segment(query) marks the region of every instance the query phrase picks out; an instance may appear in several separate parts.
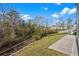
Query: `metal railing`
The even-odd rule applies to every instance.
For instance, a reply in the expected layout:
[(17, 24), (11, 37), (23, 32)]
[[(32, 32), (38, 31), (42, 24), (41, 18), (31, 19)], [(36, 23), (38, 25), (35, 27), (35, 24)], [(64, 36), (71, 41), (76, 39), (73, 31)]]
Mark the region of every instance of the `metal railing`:
[(20, 43), (9, 48), (1, 52), (0, 53), (1, 56), (6, 56), (10, 55), (15, 52), (19, 50), (33, 41), (29, 40), (31, 39), (27, 40), (26, 40)]

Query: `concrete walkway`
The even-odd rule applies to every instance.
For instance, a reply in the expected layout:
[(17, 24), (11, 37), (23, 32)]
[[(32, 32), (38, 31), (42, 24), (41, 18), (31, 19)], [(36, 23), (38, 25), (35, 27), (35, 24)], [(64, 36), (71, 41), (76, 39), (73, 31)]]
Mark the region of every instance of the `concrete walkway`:
[(74, 35), (67, 35), (65, 36), (61, 39), (55, 43), (48, 47), (48, 49), (53, 49), (57, 51), (61, 52), (65, 54), (73, 56), (77, 56), (78, 55), (77, 51), (76, 38)]

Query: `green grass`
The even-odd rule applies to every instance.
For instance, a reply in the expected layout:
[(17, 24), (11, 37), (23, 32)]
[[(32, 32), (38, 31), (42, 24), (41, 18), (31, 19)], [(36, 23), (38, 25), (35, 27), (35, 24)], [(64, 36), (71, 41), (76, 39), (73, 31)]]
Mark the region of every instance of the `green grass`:
[(57, 34), (53, 35), (49, 35), (34, 43), (30, 45), (25, 47), (24, 49), (14, 55), (21, 56), (62, 56), (66, 54), (64, 54), (59, 52), (51, 49), (48, 49), (49, 46), (54, 43), (58, 40), (62, 38), (62, 37), (66, 35), (67, 34)]

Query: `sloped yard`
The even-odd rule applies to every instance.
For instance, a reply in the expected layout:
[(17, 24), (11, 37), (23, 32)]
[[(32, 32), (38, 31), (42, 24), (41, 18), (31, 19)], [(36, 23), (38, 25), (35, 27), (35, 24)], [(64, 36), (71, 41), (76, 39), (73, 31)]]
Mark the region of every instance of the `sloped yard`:
[(36, 42), (32, 44), (25, 47), (23, 47), (25, 48), (16, 53), (13, 55), (22, 56), (61, 56), (66, 54), (64, 54), (54, 50), (48, 49), (49, 46), (55, 42), (60, 39), (67, 34), (53, 34), (48, 36), (47, 36)]

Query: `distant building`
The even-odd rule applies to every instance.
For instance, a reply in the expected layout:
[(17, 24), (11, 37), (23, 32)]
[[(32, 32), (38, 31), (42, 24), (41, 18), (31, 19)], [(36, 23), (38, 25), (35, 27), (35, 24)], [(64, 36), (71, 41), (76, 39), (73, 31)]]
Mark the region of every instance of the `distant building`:
[[(67, 27), (67, 25), (63, 26), (63, 28), (55, 25), (54, 25), (49, 28), (53, 29), (57, 29), (64, 30), (62, 29), (67, 30), (68, 30)], [(71, 29), (76, 29), (76, 24), (72, 25), (71, 24)]]
[(62, 27), (64, 28), (54, 25), (50, 27), (52, 28), (50, 29), (67, 29), (67, 26)]

